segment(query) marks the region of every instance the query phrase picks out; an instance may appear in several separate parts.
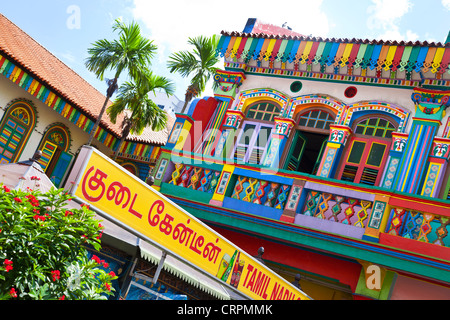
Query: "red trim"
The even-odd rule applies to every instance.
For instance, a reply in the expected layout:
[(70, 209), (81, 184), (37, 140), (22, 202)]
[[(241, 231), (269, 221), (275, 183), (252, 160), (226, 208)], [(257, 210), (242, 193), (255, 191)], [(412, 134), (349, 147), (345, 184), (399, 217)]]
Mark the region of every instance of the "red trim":
[[(359, 183), (363, 172), (365, 167), (366, 168), (378, 170), (378, 174), (374, 185), (378, 186), (382, 176), (383, 172), (389, 153), (391, 147), (391, 143), (384, 140), (379, 140), (373, 138), (369, 139), (357, 137), (352, 137), (348, 144), (350, 147), (346, 151), (341, 160), (342, 164), (338, 175), (339, 179), (342, 179), (342, 175), (346, 165), (358, 167), (357, 171), (355, 176), (354, 183)], [(379, 167), (367, 164), (368, 157), (370, 152), (372, 148), (375, 143), (385, 145), (386, 147)], [(363, 153), (360, 160), (359, 164), (352, 163), (347, 161), (350, 153), (353, 149), (353, 145), (355, 141), (363, 142), (365, 144)]]
[(380, 233), (379, 242), (380, 245), (384, 245), (392, 247), (396, 249), (403, 250), (416, 254), (419, 254), (443, 260), (450, 261), (450, 251), (448, 247), (440, 246), (441, 245), (427, 243), (411, 239), (404, 238), (397, 236), (385, 233)]
[(246, 252), (252, 255), (256, 255), (259, 248), (264, 246), (264, 252), (263, 259), (269, 261), (277, 263), (308, 272), (337, 280), (342, 284), (350, 286), (352, 292), (355, 292), (361, 270), (361, 265), (347, 260), (334, 258), (330, 256), (301, 249), (247, 235), (229, 230), (210, 226), (223, 236), (231, 241)]

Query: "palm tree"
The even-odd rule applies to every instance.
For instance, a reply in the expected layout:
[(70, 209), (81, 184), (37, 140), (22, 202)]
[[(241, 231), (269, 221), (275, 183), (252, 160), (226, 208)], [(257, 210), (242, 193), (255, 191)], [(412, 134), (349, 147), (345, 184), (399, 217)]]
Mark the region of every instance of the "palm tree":
[(216, 55), (216, 50), (219, 41), (219, 37), (215, 35), (211, 37), (200, 36), (193, 38), (189, 38), (188, 43), (194, 46), (194, 50), (192, 52), (186, 51), (181, 51), (173, 54), (169, 57), (168, 66), (171, 73), (178, 72), (183, 77), (193, 76), (185, 95), (185, 102), (182, 111), (184, 113), (188, 103), (196, 96), (204, 91), (207, 83), (210, 79), (214, 77), (215, 73), (218, 68), (214, 66), (221, 60)]
[(157, 90), (165, 92), (168, 96), (174, 94), (174, 84), (167, 78), (155, 75), (150, 70), (145, 70), (140, 76), (124, 83), (120, 86), (117, 97), (113, 104), (107, 108), (107, 113), (113, 123), (116, 123), (118, 117), (121, 113), (125, 112), (125, 117), (122, 123), (122, 137), (113, 159), (116, 159), (121, 146), (130, 133), (140, 135), (146, 127), (150, 127), (154, 131), (159, 131), (165, 128), (167, 121), (167, 113), (160, 108), (148, 95), (150, 93), (155, 93)]
[(118, 88), (118, 78), (124, 70), (128, 71), (128, 76), (138, 77), (147, 68), (156, 52), (157, 46), (153, 42), (141, 35), (140, 27), (137, 23), (133, 22), (127, 25), (117, 19), (113, 25), (113, 30), (118, 31), (119, 39), (111, 41), (105, 39), (96, 41), (91, 48), (88, 49), (89, 57), (86, 59), (85, 64), (88, 70), (94, 72), (99, 79), (103, 81), (105, 71), (109, 70), (114, 71), (114, 78), (108, 81), (107, 95), (102, 108), (91, 131), (87, 145), (91, 144), (96, 130), (99, 125), (109, 100)]

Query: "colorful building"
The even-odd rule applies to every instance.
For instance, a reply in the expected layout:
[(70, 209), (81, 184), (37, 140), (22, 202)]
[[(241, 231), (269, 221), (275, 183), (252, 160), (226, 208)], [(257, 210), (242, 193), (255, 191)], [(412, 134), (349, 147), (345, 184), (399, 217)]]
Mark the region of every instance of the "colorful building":
[[(26, 188), (31, 176), (41, 177), (40, 188), (45, 193), (51, 186), (62, 187), (83, 145), (88, 141), (90, 132), (106, 97), (77, 74), (8, 19), (0, 13), (0, 183), (13, 188)], [(102, 252), (92, 252), (109, 262), (109, 268), (119, 276), (119, 280), (113, 283), (116, 290), (115, 298), (122, 299), (128, 293), (128, 299), (222, 299), (230, 297), (222, 289), (191, 268), (187, 267), (172, 257), (167, 257), (166, 262), (160, 272), (158, 282), (149, 281), (159, 264), (161, 252), (130, 233), (105, 220), (105, 231), (102, 240)], [(115, 125), (105, 116), (102, 120), (92, 145), (103, 153), (109, 156), (119, 151), (117, 162), (145, 182), (154, 165), (161, 146), (166, 143), (174, 119), (169, 117), (168, 129), (158, 132), (146, 129), (141, 136), (130, 136), (118, 151), (121, 136), (120, 117)], [(173, 108), (174, 100), (160, 100), (153, 100), (168, 109)], [(39, 149), (43, 152), (38, 164), (28, 161)]]
[[(40, 161), (46, 173), (52, 180), (56, 186), (61, 186), (73, 160), (82, 145), (88, 142), (89, 135), (105, 99), (105, 95), (98, 91), (66, 65), (5, 17), (0, 14), (0, 89), (0, 164), (17, 162), (31, 158), (37, 149), (42, 150), (43, 156)], [(165, 144), (174, 119), (169, 117), (168, 128), (157, 133), (147, 128), (141, 136), (132, 135), (120, 146), (122, 114), (114, 125), (107, 116), (103, 117), (100, 125), (96, 132), (93, 145), (108, 156), (118, 151), (118, 161), (126, 168), (143, 180), (147, 178), (154, 165), (161, 146)], [(169, 101), (164, 101), (161, 105), (166, 105)]]
[(292, 282), (299, 273), (302, 290), (315, 299), (450, 299), (450, 170), (448, 166), (450, 150), (450, 121), (447, 112), (450, 105), (450, 43), (400, 42), (319, 38), (300, 34), (250, 18), (242, 32), (222, 32), (217, 54), (224, 59), (224, 70), (219, 70), (214, 78), (218, 85), (213, 96), (192, 101), (187, 114), (179, 114), (154, 170), (155, 188), (245, 250), (256, 255), (259, 248), (264, 247), (263, 262)]

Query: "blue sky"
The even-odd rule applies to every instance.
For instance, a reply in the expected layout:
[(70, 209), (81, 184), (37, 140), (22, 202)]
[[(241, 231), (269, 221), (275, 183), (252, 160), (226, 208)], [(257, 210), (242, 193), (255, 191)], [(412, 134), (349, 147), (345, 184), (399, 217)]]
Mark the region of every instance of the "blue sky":
[[(152, 69), (158, 74), (170, 78), (176, 85), (176, 96), (183, 101), (188, 81), (175, 74), (170, 74), (166, 67), (167, 58), (172, 52), (188, 49), (187, 40), (189, 36), (219, 34), (221, 30), (232, 31), (242, 31), (248, 18), (257, 18), (269, 23), (281, 25), (285, 22), (295, 31), (303, 34), (323, 37), (426, 41), (445, 42), (450, 28), (450, 0), (269, 0), (230, 0), (226, 1), (206, 0), (174, 0), (170, 1), (138, 0), (17, 0), (13, 1), (2, 1), (0, 12), (13, 22), (103, 93), (107, 85), (96, 79), (94, 75), (86, 70), (83, 62), (87, 56), (87, 48), (96, 40), (106, 38), (112, 40), (115, 36), (110, 27), (116, 18), (120, 17), (125, 21), (135, 20), (140, 24), (145, 35), (158, 45), (158, 55), (154, 58)], [(204, 95), (212, 95), (210, 89)]]

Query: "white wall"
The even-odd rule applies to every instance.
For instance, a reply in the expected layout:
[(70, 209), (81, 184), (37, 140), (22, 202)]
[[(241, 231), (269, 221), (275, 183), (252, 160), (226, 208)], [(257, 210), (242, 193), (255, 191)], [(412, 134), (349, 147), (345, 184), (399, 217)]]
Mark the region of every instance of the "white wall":
[[(406, 126), (406, 132), (409, 132), (412, 122), (412, 118), (415, 114), (415, 106), (411, 98), (413, 92), (413, 88), (396, 88), (359, 84), (347, 84), (332, 82), (299, 79), (303, 85), (300, 91), (295, 93), (290, 91), (290, 87), (293, 82), (298, 80), (291, 78), (284, 78), (272, 76), (254, 75), (246, 75), (246, 79), (239, 89), (240, 92), (252, 89), (263, 88), (271, 88), (279, 91), (291, 97), (295, 97), (312, 94), (322, 94), (331, 97), (348, 105), (368, 101), (384, 102), (396, 105), (410, 111), (411, 116)], [(357, 88), (357, 93), (355, 97), (348, 99), (344, 94), (346, 88), (353, 86)], [(449, 115), (446, 115), (441, 122), (443, 122), (438, 132), (437, 136), (442, 136)]]

